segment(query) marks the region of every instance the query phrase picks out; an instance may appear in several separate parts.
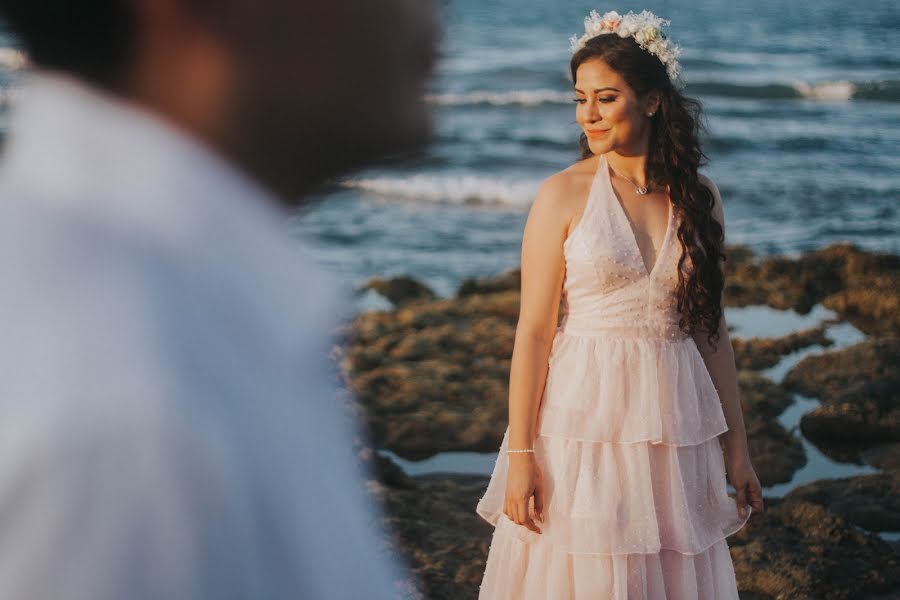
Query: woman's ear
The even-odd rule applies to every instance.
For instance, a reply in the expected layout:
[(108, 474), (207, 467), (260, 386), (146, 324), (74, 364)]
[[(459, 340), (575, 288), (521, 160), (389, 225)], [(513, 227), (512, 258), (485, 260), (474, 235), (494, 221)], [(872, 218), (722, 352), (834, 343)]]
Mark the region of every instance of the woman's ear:
[(645, 108), (645, 113), (655, 114), (658, 110), (661, 102), (661, 100), (659, 92), (655, 90), (648, 95), (648, 99)]

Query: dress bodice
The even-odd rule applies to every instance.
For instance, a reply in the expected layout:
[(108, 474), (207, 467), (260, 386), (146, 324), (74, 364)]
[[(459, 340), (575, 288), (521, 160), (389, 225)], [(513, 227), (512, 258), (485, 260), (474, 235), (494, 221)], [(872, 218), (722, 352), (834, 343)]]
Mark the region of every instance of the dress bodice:
[[(591, 185), (583, 215), (564, 242), (564, 253), (566, 270), (562, 295), (564, 317), (560, 327), (569, 333), (618, 333), (631, 336), (682, 339), (687, 336), (678, 329), (679, 314), (676, 303), (677, 270), (680, 252), (676, 233), (678, 220), (673, 207), (669, 201), (667, 228), (654, 265), (647, 270), (628, 218), (617, 197), (611, 183), (606, 155), (601, 155)], [(689, 256), (685, 268), (690, 268)]]

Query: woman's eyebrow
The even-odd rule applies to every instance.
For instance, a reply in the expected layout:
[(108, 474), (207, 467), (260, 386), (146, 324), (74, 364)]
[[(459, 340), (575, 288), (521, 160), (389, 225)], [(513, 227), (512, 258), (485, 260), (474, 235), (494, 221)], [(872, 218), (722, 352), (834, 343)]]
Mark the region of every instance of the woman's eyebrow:
[[(592, 90), (596, 93), (601, 91), (606, 90), (620, 91), (619, 89), (612, 87), (605, 87), (603, 88), (599, 88)], [(574, 88), (576, 92), (583, 93), (585, 93), (583, 91), (578, 89), (579, 88)]]

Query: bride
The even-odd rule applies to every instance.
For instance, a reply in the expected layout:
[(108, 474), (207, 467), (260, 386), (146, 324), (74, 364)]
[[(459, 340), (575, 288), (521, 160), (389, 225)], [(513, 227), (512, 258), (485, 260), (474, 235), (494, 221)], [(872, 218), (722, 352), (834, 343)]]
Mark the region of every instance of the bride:
[[(665, 22), (648, 11), (624, 16), (592, 12), (585, 20), (585, 35), (572, 39), (571, 72), (577, 121), (581, 128), (581, 160), (545, 180), (531, 207), (523, 236), (521, 302), (510, 374), (509, 422), (491, 480), (475, 510), (495, 527), (480, 593), (480, 599), (648, 598), (737, 598), (735, 576), (725, 538), (744, 526), (752, 511), (763, 511), (761, 486), (751, 464), (737, 386), (734, 356), (724, 317), (724, 214), (718, 187), (698, 170), (705, 157), (699, 146), (700, 103), (680, 94), (678, 50), (660, 29)], [(736, 491), (735, 499), (726, 493), (726, 474)]]

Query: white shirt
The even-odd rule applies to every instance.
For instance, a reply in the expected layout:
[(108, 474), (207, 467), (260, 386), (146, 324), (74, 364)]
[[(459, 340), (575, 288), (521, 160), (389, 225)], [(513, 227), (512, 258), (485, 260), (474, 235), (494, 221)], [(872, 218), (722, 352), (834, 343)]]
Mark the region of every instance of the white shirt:
[(408, 577), (401, 560), (383, 549), (375, 530), (379, 512), (369, 499), (351, 450), (351, 437), (359, 433), (343, 419), (336, 396), (336, 367), (327, 356), (332, 330), (351, 310), (339, 282), (315, 264), (306, 248), (289, 232), (286, 214), (273, 197), (201, 143), (154, 114), (99, 91), (63, 74), (32, 73), (11, 119), (0, 178), (0, 599), (38, 600), (175, 599), (376, 599), (397, 597), (392, 580)]

